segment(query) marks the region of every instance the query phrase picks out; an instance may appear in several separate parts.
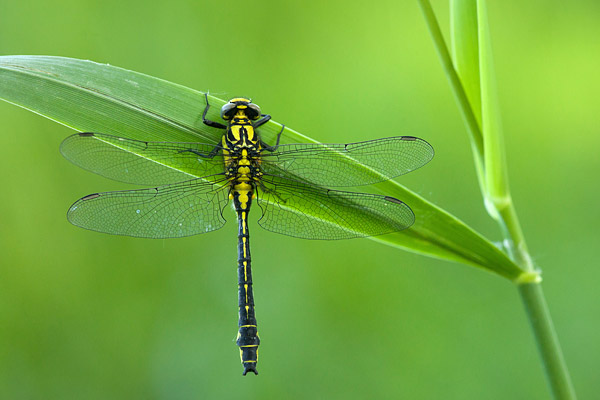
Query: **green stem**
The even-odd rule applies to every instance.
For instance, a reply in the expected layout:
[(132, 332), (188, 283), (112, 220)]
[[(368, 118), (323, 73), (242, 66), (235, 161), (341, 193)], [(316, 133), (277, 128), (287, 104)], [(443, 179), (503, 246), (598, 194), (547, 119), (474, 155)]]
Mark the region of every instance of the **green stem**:
[(498, 210), (499, 216), (498, 222), (503, 232), (503, 236), (508, 242), (506, 245), (510, 258), (514, 261), (521, 267), (530, 273), (537, 272), (531, 260), (523, 233), (518, 219), (517, 214), (511, 199), (509, 199), (505, 205)]
[(418, 0), (420, 5), (440, 59), (444, 70), (451, 86), (468, 131), (476, 149), (479, 161), (483, 166), (483, 138), (476, 119), (460, 79), (455, 69), (450, 55), (434, 13), (432, 8), (428, 0)]
[[(507, 189), (501, 200), (486, 205), (488, 210), (497, 212), (497, 220), (503, 232), (505, 239), (509, 256), (525, 271), (521, 279), (516, 282), (535, 337), (554, 398), (558, 400), (574, 400), (576, 396), (569, 375), (540, 284), (539, 273), (535, 268), (529, 255), (524, 236), (507, 186), (503, 186)], [(485, 164), (483, 136), (458, 74), (456, 71), (433, 10), (428, 0), (418, 0), (443, 67), (455, 96), (474, 146), (475, 161), (478, 173), (485, 172)], [(479, 176), (483, 194), (488, 193), (483, 186), (488, 183)], [(496, 168), (504, 168), (504, 165), (496, 165)], [(494, 200), (492, 195), (492, 199), (485, 198), (485, 201)], [(502, 148), (496, 148), (497, 152)]]
[[(432, 8), (428, 0), (418, 0), (425, 18), (437, 52), (452, 89), (472, 144), (473, 153), (478, 180), (482, 189), (482, 194), (486, 196), (484, 169), (484, 146), (482, 133), (476, 116), (470, 104), (467, 94), (459, 77), (445, 42), (438, 23)], [(489, 212), (494, 211), (488, 207)]]
[(529, 283), (518, 286), (520, 294), (536, 339), (538, 348), (541, 354), (551, 389), (555, 399), (560, 400), (575, 400), (576, 396), (563, 356), (554, 328), (540, 283)]

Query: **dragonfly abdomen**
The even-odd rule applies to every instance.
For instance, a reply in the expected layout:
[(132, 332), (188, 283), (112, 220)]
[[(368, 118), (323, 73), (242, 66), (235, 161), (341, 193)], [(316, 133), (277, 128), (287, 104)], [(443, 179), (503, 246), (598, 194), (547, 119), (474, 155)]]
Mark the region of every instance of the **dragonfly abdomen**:
[(243, 374), (245, 375), (250, 371), (257, 374), (256, 365), (258, 357), (258, 348), (260, 341), (258, 335), (254, 304), (252, 284), (251, 259), (248, 226), (248, 214), (252, 198), (252, 190), (235, 190), (235, 187), (243, 186), (248, 184), (239, 184), (234, 187), (232, 194), (235, 210), (237, 214), (239, 227), (238, 234), (238, 287), (239, 321), (239, 329), (236, 343), (240, 348), (240, 355), (244, 370)]

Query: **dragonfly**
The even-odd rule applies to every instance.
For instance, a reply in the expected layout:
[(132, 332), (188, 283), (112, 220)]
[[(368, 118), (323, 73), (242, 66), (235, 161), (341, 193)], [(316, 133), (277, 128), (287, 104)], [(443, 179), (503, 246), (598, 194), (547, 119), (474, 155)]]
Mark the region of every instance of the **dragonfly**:
[(411, 136), (399, 136), (346, 144), (279, 144), (284, 125), (271, 146), (261, 139), (258, 128), (270, 120), (272, 116), (261, 113), (260, 107), (247, 98), (233, 98), (221, 108), (222, 123), (205, 118), (210, 106), (207, 94), (206, 104), (202, 116), (203, 124), (224, 131), (219, 143), (139, 141), (102, 133), (84, 132), (67, 137), (61, 145), (61, 153), (74, 164), (105, 177), (122, 182), (147, 186), (141, 189), (95, 193), (79, 199), (68, 209), (67, 218), (74, 225), (91, 230), (112, 234), (148, 238), (175, 238), (211, 232), (224, 226), (226, 206), (231, 202), (238, 221), (238, 282), (239, 328), (237, 338), (244, 375), (250, 372), (257, 374), (258, 348), (260, 343), (255, 312), (248, 217), (253, 201), (257, 203), (261, 213), (258, 224), (266, 230), (299, 238), (329, 240), (374, 236), (400, 231), (411, 226), (416, 218), (409, 206), (400, 200), (389, 196), (329, 189), (373, 184), (405, 174), (427, 164), (434, 155), (433, 147), (424, 140)]

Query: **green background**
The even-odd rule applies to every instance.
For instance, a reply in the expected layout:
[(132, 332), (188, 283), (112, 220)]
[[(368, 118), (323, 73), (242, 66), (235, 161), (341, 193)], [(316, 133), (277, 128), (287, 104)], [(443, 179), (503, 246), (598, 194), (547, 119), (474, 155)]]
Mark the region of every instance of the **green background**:
[[(307, 241), (269, 233), (256, 225), (257, 209), (251, 215), (255, 292), (261, 339), (259, 376), (242, 377), (235, 339), (237, 329), (236, 226), (233, 211), (225, 228), (210, 234), (175, 240), (147, 240), (98, 234), (73, 227), (64, 218), (69, 204), (85, 194), (125, 187), (75, 167), (61, 157), (57, 146), (72, 130), (7, 103), (0, 103), (0, 392), (0, 399), (214, 399), (395, 398), (418, 399), (545, 399), (549, 397), (535, 345), (516, 291), (508, 281), (480, 270), (411, 254), (366, 239), (327, 242)], [(0, 54), (34, 54), (66, 56), (103, 62), (166, 79), (221, 97), (249, 96), (277, 121), (322, 142), (358, 141), (394, 135), (413, 135), (427, 139), (436, 149), (436, 158), (426, 167), (401, 178), (402, 183), (460, 218), (491, 239), (499, 241), (500, 233), (483, 209), (466, 133), (416, 1), (391, 2), (177, 1), (155, 5), (146, 1), (102, 1), (21, 2), (0, 0)], [(600, 352), (600, 303), (598, 299), (599, 179), (600, 6), (597, 1), (547, 2), (493, 1), (488, 5), (512, 192), (535, 263), (543, 269), (545, 292), (579, 397), (592, 399), (600, 390), (597, 365)], [(447, 35), (448, 5), (444, 0), (432, 2)]]

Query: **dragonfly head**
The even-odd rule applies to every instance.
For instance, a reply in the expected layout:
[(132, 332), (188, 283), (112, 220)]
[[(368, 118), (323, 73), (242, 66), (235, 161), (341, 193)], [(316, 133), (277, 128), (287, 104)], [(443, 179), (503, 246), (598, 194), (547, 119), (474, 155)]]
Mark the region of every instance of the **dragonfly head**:
[(221, 117), (225, 120), (230, 120), (237, 115), (246, 117), (251, 120), (257, 120), (261, 115), (261, 111), (259, 106), (253, 103), (252, 103), (250, 99), (242, 98), (234, 98), (224, 105), (221, 110)]

